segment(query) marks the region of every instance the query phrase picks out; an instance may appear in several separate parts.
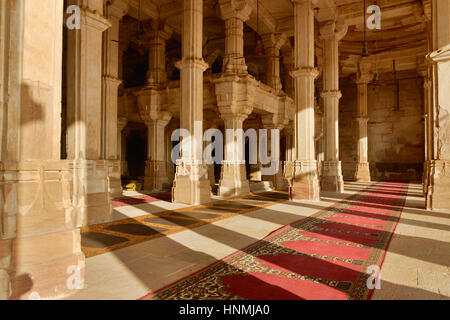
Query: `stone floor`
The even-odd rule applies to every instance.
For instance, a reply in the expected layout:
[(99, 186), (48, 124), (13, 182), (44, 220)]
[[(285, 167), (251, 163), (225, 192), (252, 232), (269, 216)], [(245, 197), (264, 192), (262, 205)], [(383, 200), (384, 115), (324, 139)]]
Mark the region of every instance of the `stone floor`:
[[(65, 299), (137, 299), (145, 295), (207, 266), (215, 261), (251, 244), (283, 226), (313, 214), (322, 209), (365, 188), (368, 184), (347, 183), (345, 194), (322, 193), (322, 201), (311, 203), (305, 202), (301, 204), (282, 201), (236, 215), (223, 215), (219, 218), (197, 227), (177, 229), (152, 239), (107, 252), (94, 254), (86, 259), (86, 287)], [(375, 292), (372, 299), (450, 299), (450, 212), (432, 212), (423, 210), (424, 200), (421, 194), (421, 186), (410, 184), (406, 204), (392, 241), (381, 274), (381, 289)], [(185, 206), (177, 205), (163, 201), (154, 201), (147, 203), (115, 207), (115, 223), (128, 219), (148, 219), (147, 216), (159, 216), (168, 210), (194, 210)], [(140, 194), (126, 194), (131, 197)]]

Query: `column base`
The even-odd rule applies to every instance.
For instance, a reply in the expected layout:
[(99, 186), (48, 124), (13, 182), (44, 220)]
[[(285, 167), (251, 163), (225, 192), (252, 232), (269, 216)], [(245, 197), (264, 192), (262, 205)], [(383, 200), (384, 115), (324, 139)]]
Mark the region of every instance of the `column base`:
[(367, 163), (360, 162), (356, 164), (355, 179), (356, 182), (371, 182), (370, 167), (370, 165), (371, 164)]
[(153, 191), (161, 191), (169, 189), (169, 181), (167, 176), (166, 163), (165, 161), (149, 160), (146, 163), (145, 168), (144, 187), (143, 185), (144, 190)]
[(320, 189), (317, 170), (317, 163), (314, 159), (309, 161), (293, 161), (293, 177), (290, 182), (289, 193), (289, 199), (295, 201), (320, 201)]
[(423, 189), (423, 193), (425, 196), (428, 194), (429, 178), (430, 169), (429, 171), (430, 164), (429, 166), (429, 161), (425, 161), (424, 163), (422, 179)]
[(242, 195), (250, 193), (250, 189), (249, 182), (246, 178), (246, 170), (245, 163), (235, 163), (223, 161), (222, 166), (221, 179), (219, 182), (219, 190), (218, 195), (221, 197), (230, 197)]
[[(83, 286), (84, 280), (85, 257), (81, 250), (81, 241), (80, 232), (76, 225), (79, 212), (74, 211), (73, 190), (74, 182), (73, 161), (61, 161), (27, 161), (16, 163), (0, 163), (0, 174), (3, 182), (0, 186), (0, 194), (4, 195), (0, 200), (3, 209), (2, 216), (2, 235), (9, 240), (0, 240), (0, 299), (28, 299), (32, 295), (43, 299), (60, 298)], [(72, 274), (68, 272), (68, 268), (73, 266), (77, 269), (69, 272), (77, 272), (79, 286), (75, 288), (66, 285)]]
[(116, 198), (122, 196), (123, 191), (120, 171), (120, 161), (118, 160), (108, 160), (108, 169), (109, 189), (110, 197), (112, 198)]
[(81, 250), (81, 238), (79, 229), (68, 231), (13, 239), (13, 253), (14, 260), (20, 261), (20, 265), (15, 266), (15, 276), (11, 278), (11, 295), (10, 299), (18, 300), (39, 299), (54, 299), (66, 296), (84, 287), (85, 271), (85, 257)]
[(250, 167), (250, 171), (249, 180), (253, 182), (261, 182), (262, 180), (261, 169), (260, 164), (251, 164)]
[(172, 189), (172, 202), (193, 205), (203, 204), (209, 202), (211, 198), (211, 191), (210, 182), (208, 178), (208, 172), (207, 165), (195, 162), (177, 161), (176, 174)]
[(426, 208), (430, 210), (439, 209), (450, 209), (450, 161), (440, 160), (434, 160), (429, 162), (429, 180), (428, 189), (426, 197)]
[(340, 161), (323, 161), (323, 173), (321, 179), (321, 188), (323, 191), (338, 192), (340, 193), (344, 191), (344, 183), (342, 174), (341, 163)]
[(110, 221), (112, 214), (112, 206), (109, 188), (108, 166), (108, 162), (104, 160), (79, 160), (70, 162), (74, 180), (73, 199), (74, 208), (77, 218), (77, 226), (82, 226), (96, 224)]
[(121, 161), (121, 175), (124, 176), (129, 176), (128, 163), (128, 161)]

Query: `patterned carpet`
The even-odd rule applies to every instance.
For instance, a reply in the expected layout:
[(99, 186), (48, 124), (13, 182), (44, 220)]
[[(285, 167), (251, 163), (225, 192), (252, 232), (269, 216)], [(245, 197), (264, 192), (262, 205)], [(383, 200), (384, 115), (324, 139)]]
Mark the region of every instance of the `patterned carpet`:
[(176, 210), (165, 210), (155, 213), (144, 214), (152, 209), (156, 201), (170, 201), (171, 193), (166, 193), (147, 195), (140, 195), (132, 197), (122, 197), (113, 201), (114, 208), (132, 206), (142, 211), (144, 215), (134, 218), (129, 218), (101, 224), (86, 226), (81, 229), (81, 242), (82, 250), (87, 258), (160, 237), (194, 228), (233, 216), (257, 210), (287, 200), (287, 193), (274, 191), (261, 194), (252, 194), (244, 196)]
[(381, 267), (391, 238), (400, 217), (407, 196), (407, 185), (400, 183), (378, 183), (313, 215), (285, 227), (258, 242), (219, 261), (196, 273), (146, 296), (141, 299), (225, 300), (236, 299), (269, 300), (302, 300), (307, 299), (320, 300), (324, 299), (343, 300), (347, 299), (356, 300), (370, 299), (372, 292), (367, 286), (368, 275), (367, 268), (373, 265)]

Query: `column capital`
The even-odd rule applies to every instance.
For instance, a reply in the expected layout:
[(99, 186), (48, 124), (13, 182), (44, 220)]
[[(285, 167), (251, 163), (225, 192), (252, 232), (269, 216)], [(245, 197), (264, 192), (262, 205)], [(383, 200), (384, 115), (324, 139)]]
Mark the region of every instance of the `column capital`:
[(245, 0), (219, 0), (218, 14), (222, 20), (226, 20), (230, 19), (235, 18), (239, 19), (245, 22), (249, 19), (252, 11), (252, 8), (249, 3)]
[(354, 118), (357, 122), (362, 123), (367, 123), (369, 121), (369, 117), (362, 116), (358, 116)]
[(342, 94), (340, 90), (327, 90), (329, 91), (324, 91), (321, 93), (321, 97), (325, 99), (327, 98), (331, 98), (340, 99), (342, 96)]
[(270, 48), (272, 47), (277, 49), (280, 50), (281, 48), (285, 43), (287, 39), (287, 37), (285, 33), (270, 33), (266, 34), (260, 35), (265, 48)]
[(243, 121), (248, 118), (248, 117), (251, 113), (253, 108), (249, 106), (242, 106), (238, 107), (234, 105), (228, 105), (224, 106), (219, 106), (220, 117), (225, 121), (230, 120), (235, 120), (240, 119)]
[(117, 121), (118, 131), (121, 132), (122, 132), (124, 128), (125, 128), (128, 123), (128, 119), (125, 117), (119, 117)]
[(97, 12), (98, 11), (93, 11), (88, 8), (81, 8), (81, 12), (82, 24), (84, 19), (84, 24), (88, 25), (89, 26), (102, 32), (106, 30), (111, 27), (111, 22), (102, 15)]
[(319, 72), (317, 68), (313, 68), (308, 67), (304, 68), (299, 68), (290, 72), (291, 76), (294, 78), (304, 77), (308, 77), (317, 78), (319, 74)]
[(277, 129), (281, 131), (286, 126), (289, 124), (289, 119), (283, 116), (285, 115), (278, 113), (272, 113), (274, 114), (269, 114), (261, 116), (262, 123), (265, 129)]
[(209, 68), (209, 65), (202, 59), (204, 58), (183, 58), (183, 59), (176, 62), (175, 65), (180, 71), (184, 68), (197, 68), (202, 70), (202, 72), (203, 72)]
[(367, 72), (358, 72), (353, 76), (352, 77), (352, 81), (359, 85), (366, 85), (371, 82), (374, 76), (374, 74), (373, 72), (369, 72), (365, 71)]
[[(310, 3), (311, 5), (312, 6), (317, 4), (318, 0), (291, 0), (291, 1), (295, 6), (295, 4), (302, 5)], [(312, 7), (311, 8), (312, 10)]]
[(323, 25), (320, 28), (320, 37), (324, 40), (332, 39), (336, 39), (336, 41), (340, 41), (347, 33), (348, 29), (348, 26), (344, 19), (337, 19), (339, 20), (334, 20), (328, 21)]
[(123, 0), (110, 0), (106, 5), (105, 10), (106, 14), (105, 14), (108, 19), (114, 18), (113, 19), (121, 20), (127, 13), (129, 9), (129, 6), (127, 2)]
[(152, 30), (148, 31), (145, 36), (152, 42), (159, 43), (163, 41), (167, 41), (171, 37), (174, 29), (167, 24), (156, 20), (152, 22)]
[(434, 51), (427, 55), (427, 60), (433, 63), (444, 62), (450, 60), (450, 44), (447, 45), (439, 49)]

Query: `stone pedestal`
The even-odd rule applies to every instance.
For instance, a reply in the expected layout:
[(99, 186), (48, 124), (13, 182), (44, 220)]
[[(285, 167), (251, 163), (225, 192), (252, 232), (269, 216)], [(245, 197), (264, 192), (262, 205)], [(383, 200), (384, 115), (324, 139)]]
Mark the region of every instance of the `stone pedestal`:
[(294, 119), (294, 150), (293, 177), (290, 183), (289, 195), (291, 200), (299, 201), (304, 200), (318, 201), (320, 198), (320, 191), (317, 170), (317, 164), (315, 160), (314, 121), (314, 80), (318, 76), (318, 72), (314, 67), (314, 14), (311, 0), (293, 0), (294, 10), (294, 28), (295, 46), (294, 50), (295, 62), (294, 70), (291, 74), (295, 80), (295, 101), (296, 113)]
[(96, 224), (109, 221), (112, 213), (112, 207), (109, 186), (109, 161), (105, 160), (75, 160), (70, 163), (70, 168), (74, 175), (73, 183), (72, 198), (73, 205), (77, 213), (77, 222), (78, 226)]
[(225, 106), (219, 107), (219, 109), (225, 124), (225, 155), (222, 167), (221, 178), (219, 182), (219, 197), (229, 197), (250, 193), (249, 183), (247, 179), (244, 144), (243, 122), (251, 111), (251, 108), (243, 108), (242, 113), (233, 113), (231, 109)]

